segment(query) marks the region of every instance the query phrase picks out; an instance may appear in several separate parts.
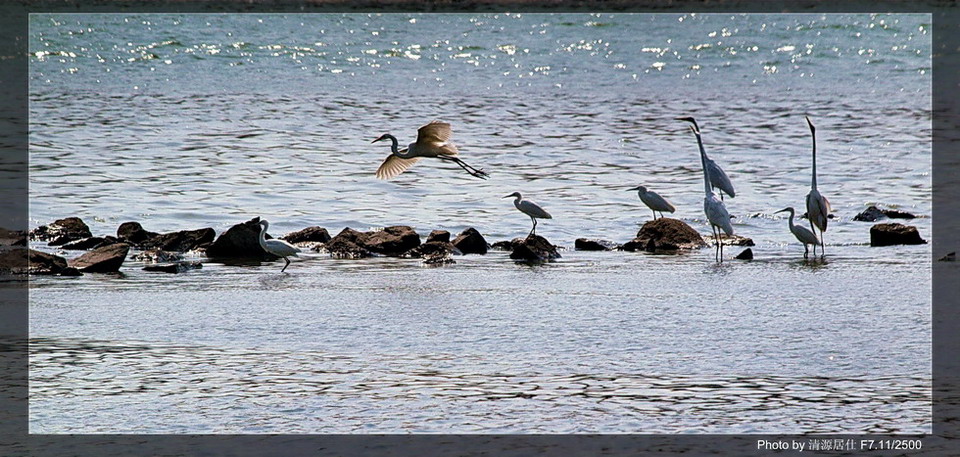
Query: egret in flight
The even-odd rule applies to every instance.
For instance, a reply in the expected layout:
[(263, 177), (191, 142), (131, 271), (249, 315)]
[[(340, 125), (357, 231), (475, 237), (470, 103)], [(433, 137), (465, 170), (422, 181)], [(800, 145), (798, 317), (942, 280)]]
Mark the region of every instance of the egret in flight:
[(682, 120), (692, 123), (696, 133), (700, 150), (707, 167), (711, 188), (719, 189), (719, 193), (722, 201), (724, 192), (732, 198), (735, 198), (735, 191), (731, 181), (727, 175), (718, 164), (708, 157), (705, 152), (701, 141), (699, 128), (697, 123), (693, 117), (679, 117), (675, 120)]
[(300, 249), (282, 240), (274, 239), (266, 240), (265, 235), (269, 225), (268, 221), (262, 219), (259, 224), (261, 228), (258, 241), (262, 249), (269, 253), (283, 258), (286, 263), (280, 272), (284, 272), (286, 267), (291, 263), (287, 256), (298, 257), (297, 253), (301, 252)]
[(531, 231), (528, 235), (528, 238), (535, 233), (538, 218), (549, 219), (553, 217), (537, 204), (529, 200), (524, 200), (519, 192), (515, 192), (502, 198), (506, 198), (515, 197), (514, 206), (520, 211), (530, 217), (533, 223), (533, 227)]
[[(811, 189), (806, 198), (806, 202), (807, 216), (810, 223), (811, 230), (820, 229), (820, 236), (821, 256), (825, 255), (823, 240), (823, 233), (827, 228), (828, 218), (831, 208), (829, 201), (826, 197), (820, 194), (817, 188), (816, 161), (816, 151), (815, 128), (808, 116), (804, 116), (811, 132), (813, 144), (812, 155), (812, 170)], [(814, 245), (814, 255), (816, 255), (816, 245)]]
[(819, 244), (822, 244), (815, 234), (810, 230), (802, 226), (794, 225), (794, 219), (795, 211), (793, 207), (788, 207), (773, 213), (789, 212), (789, 218), (788, 223), (789, 229), (800, 242), (803, 243), (805, 251), (804, 254), (804, 258), (808, 258), (808, 244), (812, 244), (814, 247)]
[(398, 149), (398, 141), (392, 134), (385, 134), (376, 139), (373, 143), (388, 139), (392, 142), (391, 147), (392, 153), (384, 161), (376, 172), (377, 179), (390, 179), (402, 173), (423, 157), (434, 157), (442, 160), (454, 162), (473, 176), (483, 179), (487, 178), (488, 174), (479, 169), (471, 167), (457, 157), (458, 151), (457, 147), (449, 140), (451, 136), (451, 128), (449, 123), (434, 121), (419, 128), (417, 140), (403, 149)]
[(643, 186), (638, 186), (627, 190), (630, 191), (638, 191), (638, 194), (641, 201), (653, 211), (654, 220), (656, 220), (656, 212), (659, 211), (662, 218), (663, 216), (663, 210), (671, 213), (675, 212), (675, 208), (672, 204), (655, 192), (649, 190)]
[(722, 263), (722, 244), (720, 238), (720, 230), (729, 235), (733, 235), (734, 231), (730, 221), (730, 216), (723, 202), (712, 191), (708, 175), (708, 168), (706, 155), (703, 149), (699, 131), (695, 123), (690, 128), (696, 136), (700, 147), (700, 155), (703, 172), (705, 190), (704, 207), (704, 211), (711, 226), (717, 246), (717, 252), (714, 258)]

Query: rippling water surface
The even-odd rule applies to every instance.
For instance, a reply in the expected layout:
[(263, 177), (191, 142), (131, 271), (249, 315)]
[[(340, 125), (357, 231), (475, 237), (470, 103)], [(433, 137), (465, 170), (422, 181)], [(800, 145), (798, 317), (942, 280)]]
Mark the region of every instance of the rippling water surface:
[[(204, 264), (204, 269), (170, 277), (146, 272), (129, 260), (120, 274), (34, 280), (31, 295), (31, 431), (42, 433), (304, 432), (308, 433), (459, 432), (579, 433), (712, 432), (924, 432), (930, 430), (930, 251), (928, 246), (869, 248), (869, 223), (851, 220), (870, 203), (920, 214), (908, 223), (931, 235), (929, 15), (452, 14), (438, 15), (110, 15), (31, 15), (31, 220), (34, 226), (76, 214), (97, 234), (113, 234), (120, 223), (136, 219), (152, 232), (211, 227), (219, 231), (258, 215), (269, 220), (275, 236), (315, 224), (332, 231), (410, 224), (420, 233), (476, 227), (492, 242), (526, 234), (530, 221), (501, 196), (519, 190), (554, 214), (537, 232), (567, 249), (559, 262), (538, 266), (516, 265), (503, 252), (461, 257), (451, 266), (426, 269), (416, 259), (301, 260), (279, 275), (280, 264)], [(650, 215), (629, 188), (643, 183), (673, 201), (676, 217), (707, 233), (696, 141), (676, 116), (697, 116), (707, 151), (730, 174), (738, 196), (726, 201), (737, 233), (754, 239), (756, 261), (714, 263), (711, 250), (676, 256), (573, 251), (573, 240), (582, 236), (627, 242)], [(492, 174), (486, 182), (471, 177), (455, 166), (427, 159), (390, 182), (372, 176), (389, 148), (369, 142), (387, 131), (412, 142), (419, 126), (435, 118), (451, 122), (463, 160)], [(777, 209), (802, 206), (810, 178), (810, 136), (803, 115), (817, 125), (819, 185), (834, 206), (825, 261), (807, 261)]]

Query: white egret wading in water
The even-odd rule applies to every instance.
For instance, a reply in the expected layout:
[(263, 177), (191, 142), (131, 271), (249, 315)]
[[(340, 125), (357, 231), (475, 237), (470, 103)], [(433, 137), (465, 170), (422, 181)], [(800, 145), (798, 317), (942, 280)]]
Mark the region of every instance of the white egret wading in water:
[(730, 216), (723, 202), (712, 192), (708, 175), (708, 171), (705, 153), (703, 149), (700, 133), (695, 124), (690, 128), (696, 136), (700, 147), (700, 155), (703, 172), (705, 190), (704, 207), (704, 211), (711, 226), (717, 246), (715, 259), (721, 262), (723, 257), (722, 250), (722, 244), (720, 238), (720, 230), (729, 235), (733, 235), (734, 231), (730, 221)]
[(795, 225), (794, 222), (795, 211), (793, 207), (788, 207), (773, 213), (789, 212), (789, 216), (788, 225), (789, 229), (800, 242), (803, 243), (805, 251), (803, 257), (807, 259), (809, 250), (807, 245), (811, 244), (815, 246), (822, 243), (813, 232), (802, 226)]
[(552, 216), (536, 203), (528, 200), (524, 200), (519, 192), (515, 192), (504, 197), (505, 198), (515, 197), (514, 205), (517, 209), (530, 217), (533, 223), (533, 227), (528, 237), (536, 233), (535, 232), (538, 218), (548, 219), (552, 219)]
[[(811, 230), (820, 229), (820, 236), (821, 256), (825, 255), (823, 241), (823, 233), (827, 228), (828, 218), (831, 208), (829, 201), (826, 197), (820, 194), (817, 188), (816, 159), (816, 149), (815, 128), (808, 116), (804, 116), (811, 132), (813, 144), (812, 155), (812, 170), (811, 189), (806, 198), (806, 203), (807, 217), (810, 222)], [(816, 255), (816, 245), (814, 245), (814, 255)]]
[(659, 211), (662, 218), (663, 216), (663, 210), (671, 213), (675, 212), (675, 208), (672, 204), (655, 192), (649, 190), (644, 186), (638, 186), (627, 190), (630, 191), (638, 191), (638, 194), (641, 201), (653, 211), (654, 220), (656, 220), (656, 212)]
[(706, 164), (706, 168), (708, 173), (711, 189), (719, 189), (719, 193), (722, 201), (724, 192), (732, 198), (735, 198), (735, 191), (731, 181), (727, 175), (720, 166), (706, 155), (700, 137), (698, 124), (693, 117), (679, 117), (674, 119), (691, 122), (696, 132), (701, 153)]
[(449, 140), (451, 136), (451, 128), (449, 123), (434, 121), (419, 128), (417, 139), (414, 143), (410, 143), (407, 148), (398, 149), (398, 141), (392, 134), (385, 134), (376, 139), (373, 143), (387, 139), (391, 140), (391, 153), (380, 166), (376, 173), (378, 179), (390, 179), (402, 173), (423, 157), (434, 157), (442, 160), (455, 162), (462, 168), (475, 177), (486, 179), (488, 174), (479, 169), (471, 167), (457, 157), (458, 151), (457, 147)]
[(284, 272), (286, 267), (289, 266), (290, 262), (288, 256), (298, 257), (297, 253), (301, 252), (300, 249), (284, 241), (276, 239), (265, 240), (265, 235), (269, 225), (268, 221), (264, 220), (260, 221), (261, 230), (259, 236), (259, 243), (262, 249), (269, 253), (283, 258), (286, 263), (280, 272)]

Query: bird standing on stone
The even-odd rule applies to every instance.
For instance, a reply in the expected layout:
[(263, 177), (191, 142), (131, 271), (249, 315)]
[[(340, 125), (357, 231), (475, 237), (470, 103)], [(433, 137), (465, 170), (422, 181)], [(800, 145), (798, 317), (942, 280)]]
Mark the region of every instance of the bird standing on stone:
[(644, 186), (638, 186), (627, 190), (630, 191), (638, 191), (638, 194), (641, 201), (653, 211), (654, 220), (656, 220), (656, 212), (659, 211), (662, 219), (663, 215), (663, 211), (674, 213), (676, 208), (671, 203), (655, 192), (649, 190)]
[[(810, 222), (811, 230), (820, 229), (820, 235), (819, 237), (821, 249), (821, 256), (825, 256), (823, 241), (823, 233), (827, 228), (829, 214), (831, 210), (831, 206), (828, 199), (819, 192), (817, 188), (815, 127), (807, 116), (805, 118), (811, 132), (813, 144), (812, 155), (812, 168), (811, 189), (806, 198), (807, 217)], [(814, 245), (814, 255), (816, 255), (816, 245)]]
[(808, 244), (817, 245), (822, 243), (813, 232), (802, 226), (794, 225), (794, 219), (795, 211), (793, 207), (787, 207), (774, 213), (789, 212), (788, 225), (789, 229), (800, 242), (803, 243), (805, 251), (804, 254), (804, 258), (808, 258)]
[(515, 192), (502, 198), (506, 198), (515, 197), (514, 206), (520, 211), (530, 217), (533, 223), (533, 227), (531, 231), (528, 235), (528, 238), (535, 233), (538, 218), (549, 219), (553, 217), (537, 204), (529, 200), (524, 200), (522, 196), (519, 192)]
[(449, 122), (434, 121), (419, 128), (417, 140), (403, 149), (398, 149), (398, 141), (392, 134), (385, 134), (376, 139), (373, 143), (387, 139), (391, 140), (391, 154), (384, 161), (376, 172), (377, 179), (390, 179), (402, 173), (423, 157), (434, 157), (442, 160), (454, 162), (473, 176), (483, 179), (487, 178), (488, 174), (479, 169), (471, 167), (457, 157), (458, 149), (450, 140), (452, 132)]
[[(702, 143), (700, 143), (700, 149), (703, 156), (703, 160), (705, 161), (711, 187), (711, 190), (715, 189), (719, 189), (718, 193), (722, 201), (724, 192), (732, 198), (735, 198), (735, 191), (732, 183), (730, 179), (720, 166), (706, 155), (703, 148)], [(682, 120), (692, 123), (699, 140), (699, 128), (697, 123), (693, 117), (679, 117), (675, 120)]]
[(259, 224), (261, 228), (258, 240), (260, 245), (263, 250), (269, 253), (283, 258), (286, 263), (280, 272), (284, 272), (286, 267), (290, 264), (289, 256), (298, 257), (297, 253), (301, 252), (300, 249), (282, 240), (273, 239), (267, 240), (265, 237), (269, 224), (267, 220), (261, 220)]

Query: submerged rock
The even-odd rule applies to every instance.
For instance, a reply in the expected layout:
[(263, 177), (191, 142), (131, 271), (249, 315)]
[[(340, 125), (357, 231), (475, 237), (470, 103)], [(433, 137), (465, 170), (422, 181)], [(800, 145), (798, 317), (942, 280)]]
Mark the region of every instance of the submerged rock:
[(202, 263), (198, 261), (191, 261), (189, 262), (177, 262), (143, 266), (143, 271), (159, 272), (174, 273), (174, 274), (196, 269), (202, 269)]
[(452, 244), (464, 254), (486, 254), (488, 249), (487, 243), (484, 237), (475, 229), (471, 227), (466, 229), (457, 236), (452, 243)]
[(441, 242), (445, 242), (450, 243), (450, 232), (445, 230), (433, 230), (427, 237), (426, 242), (432, 242), (436, 241)]
[(752, 250), (753, 249), (747, 248), (735, 257), (735, 259), (744, 260), (752, 260), (754, 257)]
[(317, 226), (313, 226), (294, 232), (288, 234), (280, 238), (291, 243), (316, 242), (321, 243), (325, 243), (331, 240), (331, 237), (325, 228)]
[(121, 241), (116, 238), (111, 236), (107, 236), (105, 237), (90, 237), (69, 242), (62, 245), (61, 248), (65, 250), (83, 250), (94, 249), (111, 244), (119, 243)]
[(323, 246), (318, 246), (314, 250), (319, 251), (323, 250), (328, 252), (332, 256), (337, 258), (354, 259), (369, 257), (374, 254), (364, 247), (367, 235), (365, 233), (346, 227)]
[(510, 259), (528, 261), (550, 261), (561, 257), (554, 245), (544, 238), (538, 235), (533, 234), (514, 245), (513, 250), (510, 255)]
[[(259, 234), (261, 229), (259, 216), (248, 221), (234, 225), (216, 239), (206, 250), (207, 256), (217, 258), (250, 258), (264, 260), (274, 260), (278, 257), (264, 251), (259, 244)], [(266, 238), (271, 238), (268, 234)]]
[(852, 220), (859, 221), (868, 221), (873, 222), (884, 218), (899, 219), (914, 219), (916, 216), (910, 213), (897, 210), (892, 210), (880, 209), (872, 205), (865, 210), (855, 216)]
[(399, 256), (421, 244), (420, 237), (410, 226), (391, 226), (375, 232), (367, 232), (363, 244), (365, 248), (373, 252), (389, 256)]
[(144, 229), (140, 223), (136, 222), (125, 222), (120, 225), (117, 230), (117, 238), (124, 242), (137, 246), (153, 237), (159, 236), (160, 233), (150, 232)]
[(38, 227), (29, 233), (30, 238), (39, 241), (49, 241), (48, 246), (58, 246), (73, 241), (93, 236), (88, 227), (79, 217), (69, 217), (57, 220), (50, 224)]
[(515, 245), (522, 241), (522, 238), (517, 238), (517, 239), (506, 241), (508, 240), (503, 240), (495, 242), (491, 245), (491, 249), (501, 251), (512, 251)]
[(179, 253), (152, 249), (130, 256), (131, 260), (155, 263), (160, 263), (175, 262), (183, 260), (184, 257)]
[(166, 233), (155, 236), (141, 243), (141, 247), (145, 249), (156, 249), (166, 251), (186, 252), (197, 249), (201, 246), (213, 242), (216, 234), (213, 228), (204, 228), (195, 230), (188, 230)]
[(575, 240), (575, 250), (592, 251), (607, 251), (621, 248), (619, 244), (605, 240), (595, 240), (583, 238), (579, 238)]
[(883, 223), (874, 225), (870, 230), (870, 242), (872, 246), (907, 245), (926, 244), (927, 242), (921, 238), (919, 233), (916, 227), (895, 223)]
[(403, 254), (403, 257), (421, 258), (425, 259), (435, 257), (448, 257), (452, 254), (462, 254), (451, 242), (435, 241), (429, 241), (410, 250)]
[[(720, 243), (725, 246), (755, 246), (755, 244), (751, 238), (745, 237), (738, 235), (726, 235), (725, 233), (721, 233), (720, 238)], [(712, 235), (703, 234), (701, 237), (711, 245), (715, 245), (714, 240)]]
[(74, 259), (68, 261), (68, 265), (84, 272), (106, 273), (118, 271), (120, 267), (126, 258), (130, 248), (126, 243), (117, 243), (98, 248), (88, 252)]
[(0, 251), (0, 272), (7, 274), (20, 275), (54, 275), (61, 274), (68, 266), (67, 261), (62, 257), (26, 248), (17, 248), (13, 249)]
[(675, 219), (663, 217), (659, 219), (646, 222), (638, 232), (635, 239), (621, 246), (621, 250), (632, 251), (642, 250), (651, 252), (656, 251), (670, 251), (684, 249), (692, 249), (704, 247), (706, 244), (702, 236), (685, 222)]

